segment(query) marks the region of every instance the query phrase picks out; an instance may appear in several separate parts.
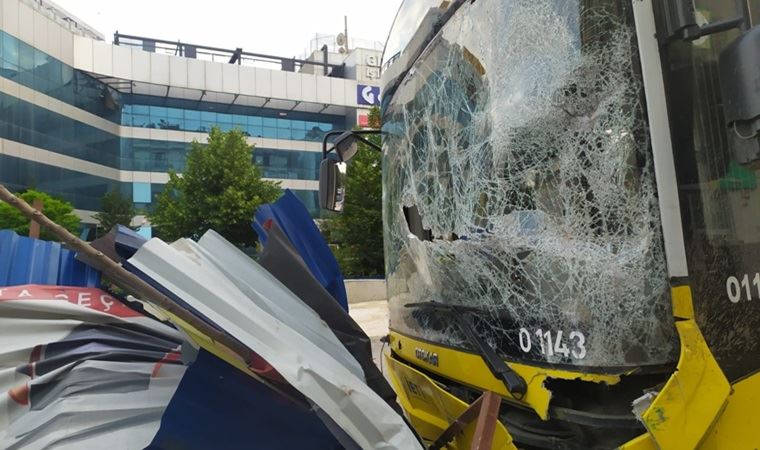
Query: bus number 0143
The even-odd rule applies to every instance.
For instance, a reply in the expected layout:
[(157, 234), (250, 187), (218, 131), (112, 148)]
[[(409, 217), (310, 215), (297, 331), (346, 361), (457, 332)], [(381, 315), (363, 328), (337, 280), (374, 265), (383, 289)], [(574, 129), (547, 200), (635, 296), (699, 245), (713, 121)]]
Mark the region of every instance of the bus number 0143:
[(576, 359), (584, 359), (586, 355), (585, 343), (586, 339), (583, 333), (579, 331), (570, 331), (567, 342), (564, 340), (564, 334), (562, 330), (555, 331), (538, 329), (532, 334), (525, 328), (520, 328), (519, 333), (519, 344), (522, 351), (526, 353), (530, 352), (534, 345), (533, 336), (535, 336), (536, 344), (540, 349), (540, 354), (550, 357), (556, 355), (571, 356)]

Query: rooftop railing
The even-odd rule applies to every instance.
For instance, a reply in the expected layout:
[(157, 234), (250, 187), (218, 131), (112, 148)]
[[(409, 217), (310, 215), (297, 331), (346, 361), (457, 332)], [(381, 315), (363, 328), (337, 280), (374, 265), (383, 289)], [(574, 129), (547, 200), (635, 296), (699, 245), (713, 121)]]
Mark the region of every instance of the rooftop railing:
[(298, 72), (303, 71), (338, 78), (343, 78), (345, 73), (344, 64), (328, 64), (328, 50), (326, 46), (322, 48), (323, 56), (322, 61), (283, 57), (245, 51), (241, 48), (229, 49), (187, 43), (179, 41), (173, 41), (122, 34), (117, 31), (114, 35), (113, 44), (140, 49), (144, 51), (178, 56), (195, 59), (225, 63), (259, 67), (292, 72)]

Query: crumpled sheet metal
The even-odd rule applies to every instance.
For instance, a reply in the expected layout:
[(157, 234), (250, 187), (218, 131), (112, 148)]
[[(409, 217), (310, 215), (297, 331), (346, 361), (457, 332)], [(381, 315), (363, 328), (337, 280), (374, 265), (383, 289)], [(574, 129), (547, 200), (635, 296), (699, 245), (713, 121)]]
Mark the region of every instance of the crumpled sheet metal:
[(310, 272), (309, 268), (296, 249), (278, 226), (274, 223), (268, 231), (267, 242), (259, 254), (257, 262), (276, 278), (320, 317), (362, 367), (366, 383), (397, 412), (401, 413), (400, 405), (396, 401), (397, 396), (390, 384), (378, 367), (372, 357), (371, 340), (356, 322)]
[[(224, 267), (230, 268), (237, 264), (247, 265), (248, 274), (266, 271), (251, 260), (241, 261), (228, 246), (196, 244), (182, 240), (169, 245), (155, 238), (143, 245), (129, 261), (131, 265), (180, 298), (216, 325), (223, 329), (266, 360), (293, 386), (318, 406), (362, 448), (394, 449), (399, 448), (410, 449), (421, 448), (413, 433), (398, 414), (365, 384), (361, 369), (345, 349), (338, 351), (330, 346), (324, 348), (309, 339), (298, 329), (269, 312), (274, 302), (287, 301), (288, 292), (282, 288), (264, 292), (265, 287), (257, 286), (255, 290), (233, 274), (220, 270), (212, 258)], [(325, 327), (331, 338), (324, 336), (319, 342), (330, 341), (334, 344), (341, 345), (330, 330)], [(269, 305), (263, 305), (259, 292), (266, 293)], [(282, 286), (274, 280), (273, 286)]]
[[(356, 377), (364, 378), (363, 372), (359, 364), (319, 316), (275, 277), (213, 230), (209, 230), (197, 243), (189, 239), (177, 240), (172, 246), (188, 255), (199, 258), (206, 267), (216, 269), (221, 276), (231, 281), (238, 290), (246, 295), (243, 302), (237, 306), (243, 310), (250, 306), (251, 302), (287, 326), (295, 330), (350, 370)], [(238, 298), (230, 298), (229, 301), (234, 301)]]
[(348, 301), (343, 277), (337, 261), (305, 206), (289, 189), (285, 189), (283, 195), (274, 203), (262, 205), (257, 209), (252, 225), (257, 234), (262, 245), (266, 245), (270, 227), (275, 223), (287, 237), (313, 275), (327, 291), (331, 294), (344, 310), (348, 312)]
[[(430, 301), (471, 306), (484, 310), (479, 330), (494, 346), (514, 358), (548, 363), (608, 368), (666, 364), (675, 360), (677, 348), (671, 313), (653, 170), (635, 60), (634, 29), (616, 10), (631, 6), (617, 1), (482, 0), (465, 3), (426, 50), (388, 102), (383, 115), (386, 250), (391, 327), (400, 332), (451, 345), (466, 345), (457, 328), (404, 305)], [(403, 207), (417, 210), (430, 239), (413, 229)], [(544, 348), (548, 331), (552, 342)]]

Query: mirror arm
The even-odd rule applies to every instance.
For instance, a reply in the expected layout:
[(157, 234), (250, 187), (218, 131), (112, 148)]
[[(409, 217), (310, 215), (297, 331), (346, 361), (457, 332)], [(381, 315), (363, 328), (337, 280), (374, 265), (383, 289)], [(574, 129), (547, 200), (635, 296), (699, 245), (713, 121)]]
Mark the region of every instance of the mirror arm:
[(743, 16), (731, 19), (706, 24), (692, 32), (685, 33), (685, 39), (691, 41), (710, 35), (730, 30), (735, 28), (744, 29), (746, 20)]
[[(359, 140), (363, 142), (378, 151), (381, 151), (381, 147), (362, 137), (362, 135), (375, 135), (381, 133), (381, 129), (365, 129), (361, 130), (348, 130)], [(326, 133), (323, 138), (322, 147), (322, 151), (323, 159), (325, 159), (327, 155), (332, 149), (328, 151), (327, 149), (328, 141), (330, 137), (339, 135), (345, 132), (344, 130), (334, 130)]]
[(341, 130), (334, 130), (326, 133), (325, 134), (323, 138), (322, 147), (322, 152), (323, 158), (324, 160), (327, 156), (328, 151), (327, 148), (328, 140), (330, 137), (339, 135), (343, 133), (343, 131)]
[(356, 135), (371, 135), (380, 134), (382, 130), (378, 129), (362, 129), (358, 130), (351, 130), (352, 133)]
[[(356, 138), (369, 146), (375, 150), (380, 151), (382, 151), (381, 147), (374, 143), (356, 134)], [(372, 133), (375, 134), (379, 134), (379, 130), (377, 133)]]
[(735, 18), (699, 25), (695, 13), (694, 0), (664, 0), (666, 28), (665, 36), (659, 36), (660, 42), (664, 44), (674, 40), (691, 41), (707, 36), (737, 28), (744, 32), (748, 31), (751, 27), (749, 6), (747, 0), (735, 0), (737, 10), (741, 15)]

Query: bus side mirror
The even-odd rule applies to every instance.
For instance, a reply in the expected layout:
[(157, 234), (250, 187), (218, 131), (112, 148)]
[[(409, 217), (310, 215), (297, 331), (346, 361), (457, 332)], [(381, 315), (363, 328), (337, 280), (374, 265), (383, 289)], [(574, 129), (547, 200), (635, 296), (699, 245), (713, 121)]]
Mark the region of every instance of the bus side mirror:
[(354, 157), (358, 150), (358, 140), (355, 134), (351, 131), (346, 131), (339, 135), (334, 142), (334, 147), (341, 161), (346, 162)]
[(726, 126), (730, 129), (734, 147), (738, 161), (742, 163), (760, 159), (760, 141), (758, 137), (760, 133), (760, 86), (757, 79), (760, 74), (760, 26), (756, 26), (740, 36), (719, 54), (719, 79)]
[(319, 196), (320, 208), (336, 212), (340, 212), (344, 209), (345, 195), (345, 189), (347, 166), (346, 162), (341, 162), (328, 158), (324, 158), (320, 165), (319, 192)]

